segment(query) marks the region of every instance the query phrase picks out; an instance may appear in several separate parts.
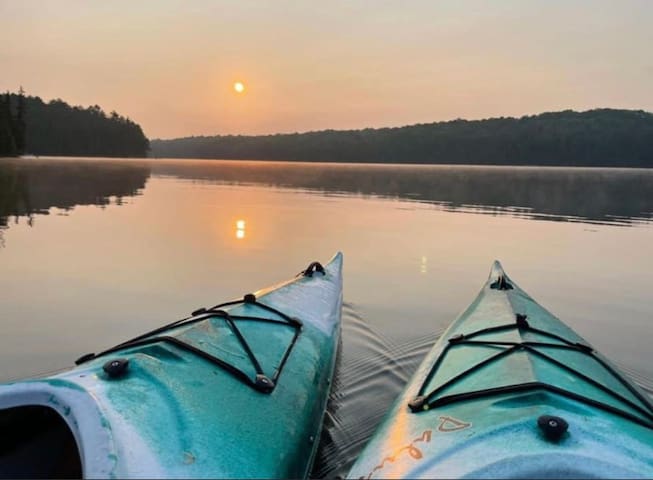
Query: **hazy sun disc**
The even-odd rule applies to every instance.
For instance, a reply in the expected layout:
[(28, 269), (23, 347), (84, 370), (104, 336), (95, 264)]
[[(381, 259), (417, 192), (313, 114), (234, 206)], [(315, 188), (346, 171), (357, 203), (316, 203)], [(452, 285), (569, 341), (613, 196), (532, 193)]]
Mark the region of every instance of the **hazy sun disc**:
[(235, 82), (233, 86), (234, 90), (238, 93), (242, 93), (245, 89), (245, 87), (243, 83), (239, 82)]

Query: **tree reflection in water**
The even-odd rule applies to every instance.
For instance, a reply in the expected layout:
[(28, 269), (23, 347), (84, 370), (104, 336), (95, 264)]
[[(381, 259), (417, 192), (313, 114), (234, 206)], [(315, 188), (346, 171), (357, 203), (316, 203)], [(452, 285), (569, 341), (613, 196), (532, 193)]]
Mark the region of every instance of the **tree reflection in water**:
[(359, 194), (394, 198), (434, 204), (446, 210), (462, 211), (557, 221), (570, 221), (619, 225), (630, 225), (653, 220), (653, 170), (591, 168), (458, 166), (327, 164), (233, 161), (203, 161), (181, 160), (153, 164), (153, 175), (165, 175), (214, 183), (241, 184), (259, 184), (308, 190), (329, 194)]
[(12, 217), (17, 224), (20, 217), (25, 217), (30, 227), (34, 222), (35, 215), (48, 214), (51, 207), (68, 210), (77, 205), (108, 205), (114, 196), (116, 204), (121, 204), (123, 197), (139, 195), (151, 173), (148, 164), (136, 161), (97, 161), (62, 159), (1, 159), (0, 164), (0, 245), (2, 241), (2, 230), (6, 229)]

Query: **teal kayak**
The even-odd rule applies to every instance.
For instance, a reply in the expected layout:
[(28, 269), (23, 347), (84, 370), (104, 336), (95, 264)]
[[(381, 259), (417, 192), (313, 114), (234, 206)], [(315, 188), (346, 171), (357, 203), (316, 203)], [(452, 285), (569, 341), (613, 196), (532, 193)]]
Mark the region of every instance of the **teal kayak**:
[(342, 256), (339, 252), (326, 266), (315, 262), (293, 279), (224, 304), (197, 310), (189, 317), (164, 326), (101, 353), (83, 355), (74, 368), (55, 375), (0, 385), (0, 478), (66, 477), (71, 478), (306, 478), (315, 456), (339, 345), (342, 296)]
[(495, 262), (488, 280), (476, 299), (448, 328), (425, 359), (349, 472), (351, 478), (653, 478), (653, 408), (650, 399), (576, 333), (539, 305), (507, 276), (499, 263)]

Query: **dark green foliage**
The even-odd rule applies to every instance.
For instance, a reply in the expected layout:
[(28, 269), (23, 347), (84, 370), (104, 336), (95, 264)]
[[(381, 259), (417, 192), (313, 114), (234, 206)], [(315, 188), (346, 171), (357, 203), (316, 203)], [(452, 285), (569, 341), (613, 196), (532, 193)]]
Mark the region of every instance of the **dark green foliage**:
[[(0, 155), (12, 155), (25, 153), (36, 155), (71, 156), (143, 157), (147, 154), (149, 143), (138, 124), (114, 112), (108, 115), (97, 105), (86, 108), (71, 106), (59, 99), (45, 103), (38, 97), (25, 97), (20, 91), (19, 95), (8, 96), (11, 102), (11, 122), (13, 126), (13, 149), (10, 141), (5, 139), (6, 135), (3, 125), (4, 117), (0, 112)], [(0, 104), (0, 109), (7, 108)]]
[(653, 167), (653, 114), (643, 111), (598, 109), (584, 112), (567, 111), (514, 118), (500, 118), (474, 121), (458, 120), (393, 128), (335, 131), (331, 130), (298, 134), (285, 134), (261, 136), (232, 136), (192, 137), (170, 140), (155, 140), (151, 142), (152, 154), (158, 157), (176, 157), (340, 162), (525, 165)]
[[(0, 97), (0, 156), (10, 156), (17, 155), (23, 152), (25, 136), (25, 132), (22, 114), (24, 110), (20, 111), (16, 114), (13, 113), (12, 106), (12, 97), (8, 92)], [(18, 98), (20, 106), (24, 107), (24, 98), (21, 87), (20, 93)]]
[(23, 89), (21, 86), (15, 103), (17, 103), (16, 112), (14, 123), (14, 133), (17, 153), (21, 154), (25, 152), (26, 144), (26, 125), (25, 121), (26, 113), (26, 100)]

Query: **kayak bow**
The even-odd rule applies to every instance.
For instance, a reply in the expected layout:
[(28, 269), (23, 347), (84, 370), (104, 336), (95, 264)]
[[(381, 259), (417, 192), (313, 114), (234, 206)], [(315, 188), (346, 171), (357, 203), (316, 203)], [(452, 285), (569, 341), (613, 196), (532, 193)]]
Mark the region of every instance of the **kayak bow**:
[(426, 358), (350, 471), (349, 478), (653, 478), (653, 407), (649, 398), (621, 374), (583, 339), (533, 300), (505, 274), (499, 262), (495, 262), (488, 280), (476, 299), (446, 331)]
[(342, 296), (342, 256), (339, 252), (325, 267), (315, 262), (295, 278), (235, 301), (195, 311), (192, 316), (157, 329), (101, 353), (81, 356), (76, 367), (58, 375), (0, 385), (0, 477), (72, 477), (101, 478), (168, 477), (306, 478), (315, 455), (334, 368), (339, 339)]

